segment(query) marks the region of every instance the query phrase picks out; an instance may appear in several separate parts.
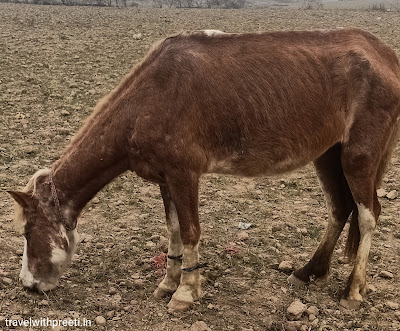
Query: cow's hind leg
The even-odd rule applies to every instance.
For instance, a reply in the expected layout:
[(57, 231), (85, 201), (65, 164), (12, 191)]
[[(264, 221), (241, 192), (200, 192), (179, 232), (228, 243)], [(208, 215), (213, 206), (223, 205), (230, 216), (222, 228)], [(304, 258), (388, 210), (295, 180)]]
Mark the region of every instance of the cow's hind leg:
[(162, 281), (154, 292), (154, 296), (157, 298), (162, 298), (176, 291), (180, 282), (183, 251), (183, 245), (181, 240), (180, 229), (176, 208), (168, 188), (165, 186), (160, 186), (160, 189), (164, 205), (166, 216), (167, 230), (169, 238), (168, 255), (166, 275)]
[(319, 179), (325, 195), (329, 217), (329, 221), (328, 226), (319, 246), (310, 261), (303, 267), (295, 271), (288, 279), (289, 282), (298, 285), (308, 283), (312, 277), (323, 279), (328, 276), (331, 257), (337, 241), (348, 218), (353, 208), (354, 202), (341, 165), (341, 145), (334, 146), (314, 162)]
[(358, 213), (359, 244), (355, 242), (353, 246), (356, 250), (354, 267), (349, 279), (347, 287), (345, 291), (344, 297), (341, 301), (342, 305), (349, 308), (357, 308), (362, 300), (362, 296), (366, 293), (367, 289), (366, 272), (368, 258), (371, 245), (373, 232), (376, 226), (376, 222), (379, 216), (381, 208), (376, 192), (376, 175), (379, 164), (381, 152), (379, 149), (373, 150), (372, 148), (367, 152), (355, 144), (354, 146), (349, 146), (343, 156), (343, 163), (344, 171), (357, 206)]

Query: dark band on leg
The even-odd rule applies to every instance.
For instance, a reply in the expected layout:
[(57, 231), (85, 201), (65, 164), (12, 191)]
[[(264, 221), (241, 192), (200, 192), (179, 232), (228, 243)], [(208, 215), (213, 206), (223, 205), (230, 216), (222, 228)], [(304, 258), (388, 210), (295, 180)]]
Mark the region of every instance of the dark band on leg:
[(202, 264), (197, 264), (197, 265), (193, 267), (183, 268), (181, 270), (186, 272), (190, 272), (201, 268), (207, 267), (209, 265), (206, 263)]
[(183, 255), (176, 256), (172, 256), (169, 255), (167, 256), (168, 258), (169, 259), (178, 261), (182, 263), (182, 261)]

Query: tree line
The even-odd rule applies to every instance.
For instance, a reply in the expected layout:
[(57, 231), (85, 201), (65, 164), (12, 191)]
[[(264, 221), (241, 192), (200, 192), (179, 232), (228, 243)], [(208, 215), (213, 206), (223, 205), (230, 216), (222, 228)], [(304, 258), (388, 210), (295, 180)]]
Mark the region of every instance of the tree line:
[[(163, 8), (165, 7), (170, 8), (229, 8), (233, 9), (238, 8), (244, 8), (247, 0), (149, 0), (148, 5), (151, 1), (152, 7)], [(0, 2), (29, 3), (33, 4), (50, 5), (80, 6), (92, 6), (115, 7), (138, 7), (142, 1), (143, 5), (145, 1), (141, 0), (0, 0)]]

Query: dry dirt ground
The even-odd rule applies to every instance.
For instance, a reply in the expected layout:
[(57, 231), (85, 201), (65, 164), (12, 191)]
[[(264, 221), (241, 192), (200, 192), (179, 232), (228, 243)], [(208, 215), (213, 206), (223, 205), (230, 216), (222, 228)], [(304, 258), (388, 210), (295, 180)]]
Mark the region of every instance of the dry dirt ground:
[[(92, 329), (123, 330), (187, 330), (195, 321), (202, 321), (213, 330), (283, 330), (297, 327), (304, 330), (399, 330), (400, 279), (399, 275), (400, 231), (398, 224), (400, 199), (382, 198), (383, 212), (375, 235), (369, 263), (368, 278), (374, 287), (358, 311), (348, 311), (338, 304), (352, 266), (341, 260), (344, 241), (342, 237), (333, 256), (331, 278), (325, 286), (314, 284), (304, 288), (294, 288), (286, 283), (287, 274), (277, 268), (281, 261), (289, 260), (295, 268), (303, 265), (314, 251), (328, 222), (324, 199), (313, 169), (309, 166), (297, 172), (280, 177), (251, 179), (212, 175), (205, 176), (201, 182), (200, 209), (202, 226), (201, 261), (210, 264), (204, 271), (204, 296), (190, 311), (179, 314), (169, 314), (166, 307), (168, 300), (156, 301), (151, 295), (164, 273), (149, 260), (166, 250), (163, 208), (158, 188), (132, 174), (123, 174), (103, 190), (84, 210), (78, 225), (82, 240), (71, 267), (62, 279), (60, 287), (44, 296), (26, 292), (18, 282), (22, 237), (12, 230), (12, 202), (5, 190), (23, 187), (36, 170), (50, 166), (91, 111), (97, 100), (111, 89), (128, 70), (144, 56), (149, 46), (159, 39), (177, 31), (209, 28), (235, 32), (292, 29), (320, 29), (353, 26), (364, 28), (374, 33), (394, 48), (400, 50), (400, 15), (396, 13), (357, 11), (249, 10), (179, 10), (82, 8), (0, 4), (0, 220), (0, 327), (5, 327), (2, 319), (17, 315), (21, 318), (86, 318), (92, 320)], [(317, 307), (316, 318), (305, 312), (299, 322), (290, 324), (286, 309), (296, 298), (309, 307)], [(399, 151), (396, 150), (391, 167), (382, 185), (386, 191), (399, 190), (400, 168)], [(244, 232), (238, 230), (238, 222), (253, 223), (252, 227)], [(95, 316), (102, 316), (107, 320), (105, 326), (94, 325)], [(383, 270), (392, 273), (392, 279), (378, 276)]]

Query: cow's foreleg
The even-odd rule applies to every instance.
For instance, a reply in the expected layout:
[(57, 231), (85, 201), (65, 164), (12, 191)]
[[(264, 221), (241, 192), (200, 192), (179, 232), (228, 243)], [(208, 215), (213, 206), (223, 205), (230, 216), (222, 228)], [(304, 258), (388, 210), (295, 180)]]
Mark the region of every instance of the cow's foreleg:
[(198, 210), (198, 174), (190, 173), (179, 174), (179, 178), (168, 178), (167, 182), (171, 196), (176, 208), (180, 229), (180, 234), (183, 246), (183, 261), (179, 287), (172, 297), (168, 305), (169, 309), (173, 311), (186, 310), (193, 302), (201, 297), (200, 270), (198, 248), (200, 236), (200, 228)]
[(179, 222), (175, 205), (171, 198), (170, 192), (166, 186), (160, 186), (160, 189), (163, 200), (166, 216), (167, 230), (169, 238), (168, 253), (167, 268), (166, 275), (162, 281), (154, 292), (154, 296), (157, 298), (162, 298), (176, 291), (180, 282), (183, 251), (183, 247), (181, 239)]

